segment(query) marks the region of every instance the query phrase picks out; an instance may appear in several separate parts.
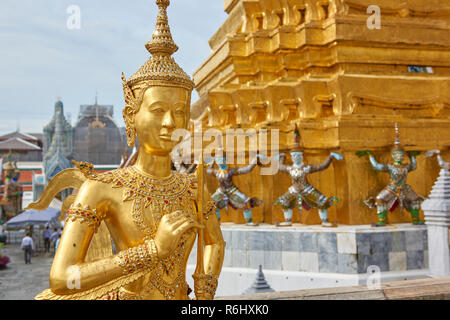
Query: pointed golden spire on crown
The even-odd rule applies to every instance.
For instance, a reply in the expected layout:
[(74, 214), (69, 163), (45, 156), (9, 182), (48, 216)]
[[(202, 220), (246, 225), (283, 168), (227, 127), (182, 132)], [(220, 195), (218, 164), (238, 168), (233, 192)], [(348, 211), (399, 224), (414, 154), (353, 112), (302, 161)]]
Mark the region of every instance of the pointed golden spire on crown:
[(173, 40), (168, 21), (167, 9), (170, 4), (170, 0), (156, 0), (159, 10), (155, 30), (150, 41), (146, 43), (145, 47), (152, 55), (148, 61), (133, 75), (126, 81), (126, 85), (131, 89), (138, 87), (142, 87), (154, 85), (164, 86), (181, 87), (191, 91), (193, 90), (194, 84), (190, 77), (187, 75), (175, 61), (171, 55), (179, 49)]
[(164, 56), (170, 56), (178, 50), (178, 46), (174, 43), (171, 32), (168, 22), (167, 9), (170, 4), (170, 0), (156, 0), (156, 4), (158, 5), (159, 9), (159, 14), (158, 12), (156, 27), (151, 39), (146, 45), (147, 50), (153, 55)]

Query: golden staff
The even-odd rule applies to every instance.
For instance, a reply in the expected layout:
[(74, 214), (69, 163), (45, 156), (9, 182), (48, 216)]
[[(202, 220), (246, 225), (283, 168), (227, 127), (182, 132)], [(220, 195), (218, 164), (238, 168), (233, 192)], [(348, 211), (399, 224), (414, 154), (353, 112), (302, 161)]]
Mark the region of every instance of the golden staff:
[[(204, 168), (202, 155), (200, 161), (197, 168), (198, 180), (198, 186), (199, 190), (197, 201), (198, 199), (197, 206), (197, 220), (199, 224), (203, 225), (203, 209), (204, 197), (203, 193), (204, 187), (203, 189), (204, 183)], [(200, 229), (198, 232), (197, 251), (197, 265), (193, 276), (194, 280), (201, 279), (205, 275), (204, 262), (204, 229)]]

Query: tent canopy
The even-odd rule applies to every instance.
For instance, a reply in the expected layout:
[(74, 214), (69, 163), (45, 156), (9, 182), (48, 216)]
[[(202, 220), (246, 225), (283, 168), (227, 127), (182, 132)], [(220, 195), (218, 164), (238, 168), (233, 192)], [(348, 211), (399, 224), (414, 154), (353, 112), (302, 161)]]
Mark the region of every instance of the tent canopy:
[(6, 227), (15, 229), (18, 228), (22, 228), (30, 226), (43, 226), (48, 225), (52, 227), (60, 227), (60, 223), (59, 223), (58, 219), (60, 212), (60, 210), (53, 208), (48, 208), (44, 211), (32, 210), (27, 210), (11, 219), (7, 222), (5, 224)]

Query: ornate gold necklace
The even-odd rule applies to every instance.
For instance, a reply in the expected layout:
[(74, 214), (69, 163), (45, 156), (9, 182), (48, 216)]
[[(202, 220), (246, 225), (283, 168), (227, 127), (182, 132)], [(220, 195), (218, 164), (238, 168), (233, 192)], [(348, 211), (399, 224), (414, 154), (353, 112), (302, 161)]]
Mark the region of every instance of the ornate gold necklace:
[[(82, 172), (90, 179), (99, 181), (109, 184), (114, 188), (123, 188), (123, 194), (122, 198), (123, 202), (132, 201), (132, 218), (135, 223), (143, 233), (145, 240), (154, 239), (157, 230), (161, 219), (164, 215), (178, 210), (182, 210), (195, 219), (195, 212), (191, 201), (196, 200), (197, 188), (196, 178), (190, 175), (174, 172), (167, 178), (163, 179), (158, 179), (154, 177), (150, 177), (138, 172), (135, 168), (131, 167), (100, 174), (95, 173), (92, 165), (84, 163), (78, 166)], [(185, 279), (185, 275), (182, 271), (187, 236), (183, 235), (174, 253), (156, 265), (155, 269), (150, 270), (150, 280), (152, 283), (152, 288), (157, 288), (164, 296), (168, 300), (173, 299), (177, 289), (186, 286)], [(145, 217), (144, 212), (149, 207), (152, 217), (152, 224), (147, 223)], [(167, 281), (162, 277), (171, 275), (175, 275), (172, 281)]]
[[(165, 180), (154, 179), (143, 175), (132, 167), (117, 171), (113, 174), (116, 176), (114, 187), (125, 187), (123, 195), (123, 201), (133, 201), (132, 214), (133, 219), (136, 224), (144, 234), (144, 239), (153, 239), (155, 235), (161, 219), (166, 214), (178, 210), (190, 210), (192, 206), (192, 200), (195, 200), (196, 183), (186, 175), (175, 172), (173, 172), (171, 176)], [(144, 210), (149, 208), (154, 222), (150, 225), (144, 220)], [(196, 218), (194, 213), (193, 218)]]

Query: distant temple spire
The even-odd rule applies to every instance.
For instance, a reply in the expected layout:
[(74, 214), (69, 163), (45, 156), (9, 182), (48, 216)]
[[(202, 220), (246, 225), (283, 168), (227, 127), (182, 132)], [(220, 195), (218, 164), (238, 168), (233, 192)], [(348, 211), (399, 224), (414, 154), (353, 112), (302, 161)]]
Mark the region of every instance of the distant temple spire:
[(72, 128), (65, 118), (63, 112), (63, 104), (59, 99), (55, 105), (55, 113), (51, 123), (44, 128), (44, 132), (47, 138), (48, 148), (44, 158), (44, 166), (46, 181), (50, 181), (57, 173), (68, 168), (72, 167), (70, 159), (71, 161), (72, 149), (71, 151)]

